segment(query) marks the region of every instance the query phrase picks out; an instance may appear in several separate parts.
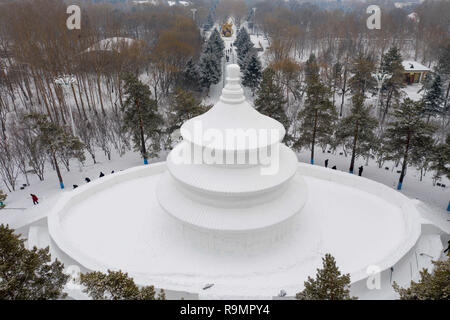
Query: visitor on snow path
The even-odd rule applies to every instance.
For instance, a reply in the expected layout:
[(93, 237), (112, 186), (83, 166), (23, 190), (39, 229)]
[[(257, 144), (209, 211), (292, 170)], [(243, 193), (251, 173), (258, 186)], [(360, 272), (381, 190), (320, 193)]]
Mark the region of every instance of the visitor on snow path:
[(443, 252), (448, 254), (446, 255), (450, 257), (450, 241), (448, 241), (448, 246), (446, 250), (443, 250), (445, 251)]
[(326, 159), (325, 162), (325, 168), (328, 168), (329, 160), (330, 159)]
[(32, 196), (33, 203), (34, 205), (39, 204), (38, 200), (39, 200), (37, 196), (33, 194), (30, 194), (31, 198)]
[(359, 166), (359, 172), (358, 174), (361, 178), (364, 169), (362, 165), (360, 168)]

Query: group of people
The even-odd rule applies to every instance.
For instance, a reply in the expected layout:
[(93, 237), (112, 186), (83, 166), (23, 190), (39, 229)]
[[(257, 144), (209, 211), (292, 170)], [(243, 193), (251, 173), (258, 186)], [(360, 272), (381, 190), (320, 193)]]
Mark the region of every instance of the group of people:
[[(35, 205), (39, 204), (39, 198), (34, 194), (30, 194), (31, 197), (33, 202), (33, 205)], [(88, 176), (87, 178), (86, 176), (85, 181), (87, 183), (91, 182), (91, 180)], [(106, 175), (102, 172), (100, 172), (99, 177), (100, 178), (104, 177)], [(73, 185), (73, 189), (75, 189), (79, 187), (78, 185)], [(116, 173), (115, 172), (114, 169), (111, 173), (112, 174)]]
[[(361, 165), (358, 169), (358, 175), (361, 177), (364, 170), (364, 167), (362, 166)], [(325, 168), (328, 168), (329, 163), (329, 159), (326, 159), (325, 162)], [(337, 170), (337, 166), (336, 165), (332, 167), (332, 170)]]
[(226, 54), (226, 61), (227, 63), (230, 62), (230, 57), (232, 53), (232, 43), (230, 48), (225, 50)]
[[(88, 177), (86, 177), (85, 180), (86, 183), (90, 183), (91, 181), (92, 180)], [(100, 172), (99, 177), (100, 178), (104, 177), (106, 175), (102, 172)], [(79, 187), (78, 185), (73, 185), (73, 189), (75, 189)], [(115, 173), (114, 169), (112, 172), (111, 170), (111, 174), (114, 174)]]

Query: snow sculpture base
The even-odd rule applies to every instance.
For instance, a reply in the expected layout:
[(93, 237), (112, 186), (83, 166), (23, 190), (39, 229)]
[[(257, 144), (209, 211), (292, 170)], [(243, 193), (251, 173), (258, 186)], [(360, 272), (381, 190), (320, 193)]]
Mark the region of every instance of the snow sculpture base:
[[(88, 270), (120, 269), (129, 273), (140, 284), (152, 284), (159, 288), (205, 294), (212, 298), (232, 297), (270, 298), (283, 289), (291, 296), (302, 289), (307, 276), (314, 275), (325, 253), (333, 253), (342, 272), (351, 274), (352, 282), (365, 281), (368, 266), (376, 265), (382, 270), (388, 270), (405, 256), (418, 240), (421, 226), (418, 213), (411, 200), (387, 186), (342, 172), (304, 164), (298, 164), (297, 176), (303, 176), (308, 192), (307, 201), (301, 213), (289, 219), (290, 232), (282, 239), (267, 245), (272, 241), (269, 231), (264, 245), (248, 250), (226, 237), (218, 237), (216, 233), (205, 234), (194, 232), (169, 215), (160, 207), (157, 197), (158, 183), (167, 172), (165, 163), (130, 169), (95, 181), (65, 194), (48, 217), (49, 232), (55, 244), (71, 258)], [(201, 289), (208, 283), (214, 283), (213, 287), (206, 292)], [(228, 244), (219, 251), (214, 245)], [(211, 242), (208, 238), (215, 237)]]

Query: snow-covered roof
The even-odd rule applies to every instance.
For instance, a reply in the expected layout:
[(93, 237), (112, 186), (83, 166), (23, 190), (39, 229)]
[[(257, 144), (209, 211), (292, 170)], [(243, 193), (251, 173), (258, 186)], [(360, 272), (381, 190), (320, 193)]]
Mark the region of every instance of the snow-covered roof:
[(404, 69), (409, 72), (414, 71), (429, 71), (431, 70), (427, 67), (415, 61), (404, 60), (402, 63)]
[[(260, 113), (253, 107), (249, 103), (245, 98), (243, 89), (240, 84), (240, 68), (235, 63), (227, 66), (226, 86), (223, 90), (219, 101), (206, 113), (187, 121), (181, 128), (181, 134), (185, 140), (200, 146), (207, 146), (212, 149), (228, 151), (235, 150), (241, 151), (246, 150), (261, 149), (280, 142), (285, 135), (286, 131), (281, 123)], [(246, 145), (238, 146), (233, 145), (227, 146), (228, 142), (216, 141), (212, 142), (208, 141), (193, 141), (197, 136), (195, 133), (199, 126), (205, 131), (212, 130), (221, 132), (223, 137), (227, 137), (229, 131), (237, 132), (241, 130), (254, 132), (267, 135), (267, 139), (262, 139), (253, 146)]]

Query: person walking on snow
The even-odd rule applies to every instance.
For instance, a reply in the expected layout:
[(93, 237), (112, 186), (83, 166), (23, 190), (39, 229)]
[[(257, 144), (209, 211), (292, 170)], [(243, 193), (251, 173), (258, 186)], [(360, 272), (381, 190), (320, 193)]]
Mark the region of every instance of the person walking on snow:
[(39, 200), (37, 196), (33, 194), (30, 194), (31, 198), (32, 196), (33, 203), (34, 205), (39, 204), (38, 200)]
[(329, 160), (330, 159), (326, 159), (325, 162), (325, 168), (328, 168)]
[(443, 250), (445, 251), (443, 252), (448, 254), (446, 255), (450, 257), (450, 241), (448, 241), (448, 246), (446, 250)]
[(360, 168), (359, 166), (359, 175), (361, 178), (364, 169), (362, 165)]

